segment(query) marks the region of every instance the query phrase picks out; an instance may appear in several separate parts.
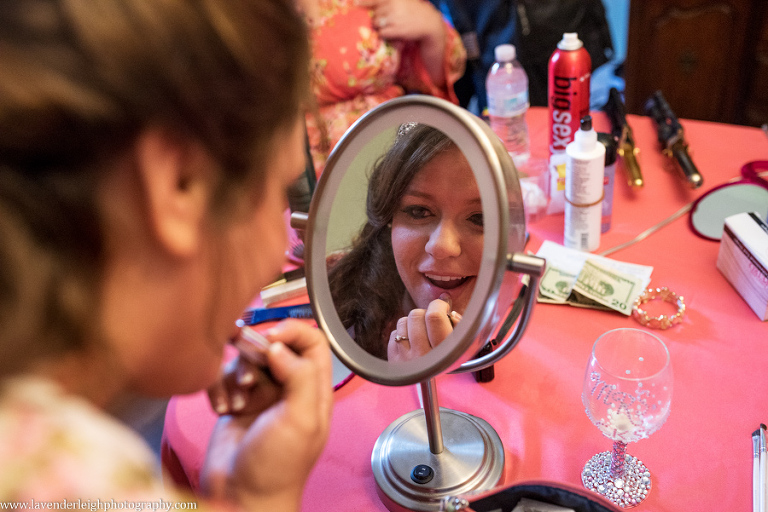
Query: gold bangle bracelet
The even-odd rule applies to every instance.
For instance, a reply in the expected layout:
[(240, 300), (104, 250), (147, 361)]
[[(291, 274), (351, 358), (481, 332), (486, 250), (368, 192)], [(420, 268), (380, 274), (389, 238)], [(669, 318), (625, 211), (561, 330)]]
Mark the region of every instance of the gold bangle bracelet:
[[(681, 322), (686, 308), (683, 297), (676, 294), (666, 287), (659, 288), (649, 288), (637, 298), (633, 306), (632, 315), (641, 325), (663, 330), (668, 328)], [(654, 299), (658, 299), (670, 303), (677, 305), (678, 311), (673, 316), (665, 315), (661, 315), (654, 317), (649, 316), (640, 306)]]

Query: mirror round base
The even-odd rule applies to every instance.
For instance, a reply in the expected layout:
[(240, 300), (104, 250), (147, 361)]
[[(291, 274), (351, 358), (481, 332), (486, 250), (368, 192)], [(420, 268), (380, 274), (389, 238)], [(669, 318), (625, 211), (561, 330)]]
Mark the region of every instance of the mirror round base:
[(486, 490), (502, 483), (504, 464), (503, 445), (497, 433), (487, 422), (477, 417), (451, 409), (439, 408), (444, 450), (438, 454), (431, 453), (424, 409), (412, 411), (389, 425), (377, 440), (372, 455), (372, 468), (382, 502), (392, 511), (439, 511), (444, 498), (472, 491)]

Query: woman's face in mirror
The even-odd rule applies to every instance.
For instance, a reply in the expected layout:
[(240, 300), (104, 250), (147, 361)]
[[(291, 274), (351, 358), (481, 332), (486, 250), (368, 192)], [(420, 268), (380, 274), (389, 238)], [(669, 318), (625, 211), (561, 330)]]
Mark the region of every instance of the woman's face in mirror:
[(354, 237), (351, 247), (330, 255), (329, 285), (336, 309), (343, 324), (358, 344), (371, 354), (383, 359), (403, 361), (427, 353), (448, 337), (470, 301), (482, 260), (484, 238), (483, 215), (479, 189), (471, 166), (452, 140), (439, 130), (425, 125), (404, 125), (374, 165), (367, 184), (366, 217), (364, 225)]
[(393, 253), (398, 272), (406, 290), (405, 309), (427, 309), (430, 303), (439, 298), (450, 298), (452, 309), (462, 315), (470, 299), (481, 262), (483, 247), (483, 216), (479, 190), (471, 168), (465, 157), (454, 145), (427, 162), (414, 176), (401, 199), (393, 218), (391, 232)]

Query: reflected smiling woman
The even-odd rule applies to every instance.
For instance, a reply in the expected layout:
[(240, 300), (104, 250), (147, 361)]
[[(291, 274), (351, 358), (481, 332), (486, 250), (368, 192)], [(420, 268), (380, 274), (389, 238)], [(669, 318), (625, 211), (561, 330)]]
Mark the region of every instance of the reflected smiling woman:
[(359, 345), (374, 356), (391, 361), (405, 361), (426, 353), (439, 344), (450, 334), (470, 300), (481, 261), (483, 246), (483, 216), (479, 190), (469, 163), (454, 143), (441, 131), (426, 125), (407, 124), (401, 126), (393, 145), (376, 164), (370, 179), (366, 204), (367, 221), (347, 253), (335, 262), (329, 272), (330, 289), (341, 320)]

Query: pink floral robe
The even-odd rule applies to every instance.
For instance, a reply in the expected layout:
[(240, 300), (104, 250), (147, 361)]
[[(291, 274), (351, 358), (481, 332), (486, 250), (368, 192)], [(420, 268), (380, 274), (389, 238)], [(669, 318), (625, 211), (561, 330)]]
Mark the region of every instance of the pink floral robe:
[[(432, 95), (458, 103), (452, 86), (464, 72), (466, 54), (458, 33), (446, 21), (446, 43), (443, 61), (446, 83), (442, 88), (433, 84), (421, 59), (417, 43), (383, 40), (373, 27), (371, 10), (357, 7), (354, 0), (320, 0), (320, 15), (311, 25), (311, 38), (312, 50), (311, 71), (314, 95), (318, 103), (320, 117), (327, 128), (329, 139), (325, 142), (317, 125), (317, 116), (308, 112), (306, 119), (311, 151), (317, 174), (321, 174), (330, 151), (349, 127), (361, 116), (373, 107), (387, 100), (413, 92)], [(324, 141), (329, 150), (323, 150)]]

